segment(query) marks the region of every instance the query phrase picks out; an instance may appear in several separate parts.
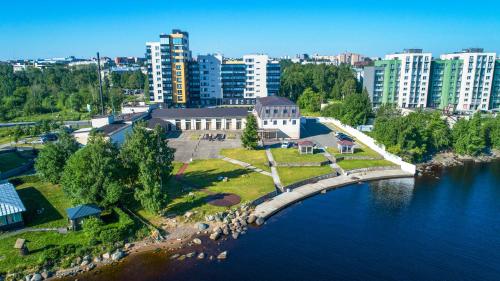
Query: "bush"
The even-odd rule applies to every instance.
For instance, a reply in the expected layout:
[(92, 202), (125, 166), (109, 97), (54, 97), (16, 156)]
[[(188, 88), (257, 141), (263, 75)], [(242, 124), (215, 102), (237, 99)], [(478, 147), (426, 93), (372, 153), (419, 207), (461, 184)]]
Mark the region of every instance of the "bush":
[(92, 240), (99, 236), (100, 233), (103, 225), (103, 222), (99, 219), (95, 217), (91, 217), (86, 219), (83, 221), (83, 230), (86, 235)]
[(111, 245), (112, 244), (121, 240), (121, 238), (122, 234), (121, 229), (113, 228), (108, 229), (102, 230), (99, 236), (99, 238), (103, 243)]

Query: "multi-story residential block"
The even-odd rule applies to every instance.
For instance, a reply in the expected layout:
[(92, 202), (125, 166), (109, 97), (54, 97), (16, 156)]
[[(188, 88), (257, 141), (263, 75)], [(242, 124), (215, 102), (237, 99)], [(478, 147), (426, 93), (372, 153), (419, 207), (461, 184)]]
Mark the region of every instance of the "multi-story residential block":
[(475, 48), (467, 49), (460, 52), (449, 54), (445, 54), (441, 56), (441, 60), (462, 60), (461, 68), (462, 72), (461, 74), (460, 89), (456, 102), (456, 109), (462, 111), (471, 111), (479, 109), (486, 110), (489, 108), (495, 66), (496, 54), (483, 52), (483, 49)]
[(146, 42), (146, 57), (148, 68), (149, 91), (150, 101), (169, 104), (167, 105), (178, 105), (185, 106), (188, 101), (188, 69), (191, 58), (191, 53), (189, 49), (189, 33), (174, 29), (171, 34), (160, 34), (160, 42)]
[(466, 49), (460, 52), (442, 55), (439, 59), (432, 59), (431, 53), (423, 53), (419, 50), (409, 50), (400, 54), (387, 55), (384, 60), (375, 61), (374, 66), (364, 68), (364, 74), (363, 85), (367, 90), (375, 107), (385, 103), (391, 103), (403, 108), (427, 107), (440, 109), (451, 108), (456, 110), (469, 112), (477, 110), (485, 110), (498, 108), (500, 101), (499, 93), (500, 79), (498, 72), (500, 66), (495, 53), (486, 53), (481, 49)]
[(189, 38), (187, 33), (179, 30), (173, 30), (172, 34), (161, 34), (159, 42), (146, 42), (146, 53), (149, 88), (149, 98), (151, 102), (164, 103), (170, 107), (229, 105), (254, 105), (257, 97), (264, 97), (278, 94), (280, 83), (280, 66), (278, 61), (271, 60), (267, 55), (246, 55), (240, 60), (228, 60), (217, 54), (201, 55), (193, 59), (189, 50)]

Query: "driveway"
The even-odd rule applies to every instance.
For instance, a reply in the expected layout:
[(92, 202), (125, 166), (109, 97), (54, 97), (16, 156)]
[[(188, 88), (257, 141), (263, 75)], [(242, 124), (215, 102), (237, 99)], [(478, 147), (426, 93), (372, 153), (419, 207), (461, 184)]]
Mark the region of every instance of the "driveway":
[(327, 147), (337, 147), (337, 140), (334, 134), (335, 132), (326, 125), (316, 121), (315, 119), (307, 119), (305, 124), (301, 124), (301, 140), (309, 140), (315, 143), (320, 146)]

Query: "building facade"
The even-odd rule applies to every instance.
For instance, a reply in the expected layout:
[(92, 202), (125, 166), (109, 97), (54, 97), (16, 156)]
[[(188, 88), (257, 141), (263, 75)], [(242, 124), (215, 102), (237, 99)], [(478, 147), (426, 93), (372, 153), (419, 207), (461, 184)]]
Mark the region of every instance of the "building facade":
[(423, 108), (452, 109), (463, 112), (471, 112), (477, 110), (491, 110), (499, 107), (499, 95), (500, 77), (498, 73), (499, 63), (495, 53), (485, 52), (481, 49), (473, 48), (454, 53), (442, 55), (439, 59), (432, 59), (432, 54), (423, 52), (418, 49), (406, 50), (402, 53), (387, 55), (384, 60), (375, 61), (374, 66), (364, 68), (363, 86), (368, 90), (374, 108), (386, 103), (395, 104), (402, 108)]
[(300, 112), (298, 106), (287, 98), (275, 96), (268, 97), (257, 98), (254, 111), (259, 129), (259, 134), (262, 139), (300, 139)]

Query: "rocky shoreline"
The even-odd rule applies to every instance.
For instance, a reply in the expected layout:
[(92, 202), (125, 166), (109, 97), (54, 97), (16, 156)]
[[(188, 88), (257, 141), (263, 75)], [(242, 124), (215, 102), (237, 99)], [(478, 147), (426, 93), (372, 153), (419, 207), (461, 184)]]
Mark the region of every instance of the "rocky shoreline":
[(435, 154), (431, 160), (421, 164), (417, 164), (417, 174), (420, 175), (430, 173), (435, 169), (448, 167), (459, 166), (463, 165), (467, 162), (473, 162), (477, 163), (490, 162), (497, 159), (500, 159), (500, 150), (492, 150), (489, 155), (471, 156), (466, 156), (458, 155), (454, 153), (450, 152), (446, 152)]
[(207, 259), (212, 260), (224, 260), (228, 258), (229, 254), (227, 250), (223, 250), (217, 253), (209, 254), (201, 251), (199, 252), (193, 251), (193, 247), (201, 245), (203, 240), (225, 240), (230, 238), (237, 239), (242, 235), (247, 234), (249, 224), (260, 225), (265, 221), (253, 215), (253, 209), (251, 205), (243, 203), (240, 207), (211, 215), (206, 216), (204, 221), (200, 222), (190, 222), (190, 217), (194, 214), (187, 212), (184, 216), (184, 222), (179, 222), (178, 219), (169, 219), (167, 224), (162, 227), (168, 234), (166, 238), (162, 239), (158, 239), (158, 237), (149, 237), (143, 240), (132, 243), (127, 243), (112, 252), (106, 252), (100, 255), (79, 257), (75, 259), (70, 268), (62, 269), (55, 271), (44, 270), (23, 276), (7, 276), (9, 280), (26, 280), (30, 281), (49, 280), (78, 280), (78, 275), (91, 271), (98, 271), (107, 266), (119, 263), (129, 257), (142, 253), (152, 251), (164, 251), (169, 255), (171, 260), (176, 260), (181, 261), (192, 258), (199, 260)]

